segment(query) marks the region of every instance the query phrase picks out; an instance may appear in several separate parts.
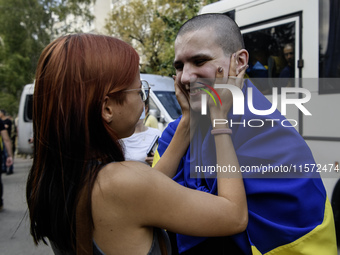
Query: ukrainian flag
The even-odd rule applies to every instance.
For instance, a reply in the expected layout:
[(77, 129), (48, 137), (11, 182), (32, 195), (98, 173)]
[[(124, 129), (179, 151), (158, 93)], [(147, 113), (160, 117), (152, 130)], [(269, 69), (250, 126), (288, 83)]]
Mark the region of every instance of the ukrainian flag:
[[(257, 116), (250, 112), (247, 105), (248, 87), (252, 88), (254, 107), (259, 110), (271, 109), (271, 104), (249, 81), (245, 81), (243, 92), (245, 96), (245, 115), (239, 116), (229, 113), (228, 119), (240, 124), (231, 126), (233, 132), (231, 136), (241, 168), (256, 166), (259, 170), (265, 166), (290, 167), (290, 173), (263, 174), (247, 172), (243, 174), (249, 213), (249, 222), (246, 231), (231, 237), (246, 254), (260, 255), (265, 254), (285, 255), (298, 254), (323, 254), (337, 254), (335, 231), (332, 209), (320, 176), (316, 173), (300, 171), (299, 166), (306, 164), (315, 164), (312, 154), (306, 143), (294, 127), (284, 127), (280, 122), (288, 123), (278, 110), (268, 116)], [(206, 166), (216, 165), (214, 140), (209, 131), (203, 137), (199, 127), (187, 152), (182, 159), (176, 175), (173, 179), (177, 182), (186, 187), (216, 194), (217, 190), (216, 180), (205, 174), (199, 178), (193, 178), (189, 175), (193, 165)], [(154, 164), (160, 158), (169, 144), (174, 134), (180, 119), (168, 125), (159, 141), (159, 145), (155, 157)], [(193, 237), (177, 234), (177, 242), (180, 253), (190, 249), (206, 239), (201, 237)], [(248, 126), (247, 122), (252, 119), (261, 119), (265, 123), (262, 127), (256, 128)], [(277, 120), (274, 125), (265, 119)]]

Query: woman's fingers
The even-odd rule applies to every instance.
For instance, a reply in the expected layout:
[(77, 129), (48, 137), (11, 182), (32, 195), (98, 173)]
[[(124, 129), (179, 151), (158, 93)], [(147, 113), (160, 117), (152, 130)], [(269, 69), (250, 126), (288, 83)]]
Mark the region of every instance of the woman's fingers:
[[(224, 71), (222, 67), (218, 67), (215, 74), (215, 84), (224, 84), (233, 85), (242, 88), (243, 83), (243, 79), (245, 72), (249, 65), (246, 65), (239, 67), (236, 58), (236, 54), (233, 54), (231, 58), (229, 73), (236, 69), (237, 76), (232, 76), (224, 77)], [(227, 89), (215, 89), (221, 101), (220, 106), (216, 101), (212, 102), (212, 99), (208, 98), (208, 103), (210, 108), (210, 112), (216, 114), (217, 110), (223, 113), (228, 113), (232, 105), (233, 100), (231, 92)]]
[(216, 79), (223, 78), (224, 74), (224, 71), (222, 67), (218, 67), (216, 71)]
[(181, 107), (182, 111), (183, 114), (190, 111), (189, 96), (186, 90), (179, 84), (178, 79), (175, 75), (173, 75), (175, 90), (176, 96), (179, 103)]

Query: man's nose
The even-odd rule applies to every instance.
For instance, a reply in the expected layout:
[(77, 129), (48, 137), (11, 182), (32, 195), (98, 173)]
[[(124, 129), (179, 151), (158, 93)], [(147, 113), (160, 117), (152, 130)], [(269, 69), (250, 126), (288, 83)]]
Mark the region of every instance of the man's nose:
[(194, 81), (196, 77), (194, 70), (190, 65), (185, 65), (183, 68), (181, 78), (181, 83), (184, 85), (190, 85), (190, 83)]
[(289, 53), (288, 52), (287, 57), (291, 59), (292, 57), (293, 59), (294, 55), (293, 53)]

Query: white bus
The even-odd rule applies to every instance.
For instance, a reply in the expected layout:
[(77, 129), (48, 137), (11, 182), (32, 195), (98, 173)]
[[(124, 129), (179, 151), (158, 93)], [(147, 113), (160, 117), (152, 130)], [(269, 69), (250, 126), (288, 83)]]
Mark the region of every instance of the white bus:
[(34, 88), (34, 84), (26, 84), (22, 92), (19, 106), (18, 119), (18, 144), (17, 149), (19, 154), (32, 154), (33, 150), (33, 144), (28, 142), (33, 136), (32, 113), (32, 108)]
[[(311, 100), (304, 105), (311, 112), (313, 116), (305, 116), (295, 106), (288, 110), (286, 117), (292, 119), (298, 120), (297, 129), (311, 149), (317, 164), (338, 166), (340, 159), (340, 87), (339, 81), (340, 73), (340, 25), (338, 0), (224, 0), (204, 6), (199, 13), (222, 13), (234, 19), (241, 29), (244, 39), (246, 48), (250, 54), (250, 67), (247, 71), (249, 78), (256, 80), (255, 77), (265, 77), (270, 80), (280, 76), (282, 70), (286, 64), (283, 52), (284, 47), (289, 43), (294, 47), (295, 52), (292, 74), (295, 78), (293, 86), (308, 89), (311, 93)], [(332, 203), (337, 229), (340, 234), (340, 172), (335, 171), (331, 174), (322, 174), (322, 178), (326, 188), (328, 196)], [(269, 100), (271, 100), (271, 93), (264, 87), (259, 87)]]

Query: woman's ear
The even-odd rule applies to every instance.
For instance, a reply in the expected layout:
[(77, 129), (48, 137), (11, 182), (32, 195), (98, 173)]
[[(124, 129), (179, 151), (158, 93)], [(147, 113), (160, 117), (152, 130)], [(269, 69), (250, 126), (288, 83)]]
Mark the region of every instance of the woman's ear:
[(102, 118), (108, 123), (110, 123), (113, 119), (113, 103), (111, 99), (107, 96), (104, 99), (104, 101), (102, 107)]

